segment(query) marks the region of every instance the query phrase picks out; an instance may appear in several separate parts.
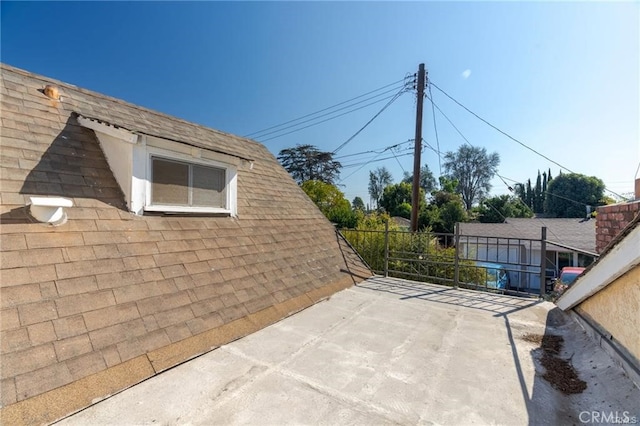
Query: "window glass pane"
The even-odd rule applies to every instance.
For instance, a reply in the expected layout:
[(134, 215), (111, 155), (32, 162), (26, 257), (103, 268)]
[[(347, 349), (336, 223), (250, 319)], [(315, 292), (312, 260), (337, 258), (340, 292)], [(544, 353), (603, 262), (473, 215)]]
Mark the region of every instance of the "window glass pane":
[(558, 255), (558, 267), (560, 271), (563, 267), (572, 266), (572, 253), (563, 252), (559, 252)]
[(200, 206), (226, 208), (226, 196), (225, 185), (226, 181), (224, 169), (209, 167), (198, 165), (192, 165), (192, 183), (193, 187), (192, 192), (192, 206)]
[(161, 159), (153, 158), (152, 163), (152, 204), (181, 205), (189, 205), (189, 168), (188, 164)]

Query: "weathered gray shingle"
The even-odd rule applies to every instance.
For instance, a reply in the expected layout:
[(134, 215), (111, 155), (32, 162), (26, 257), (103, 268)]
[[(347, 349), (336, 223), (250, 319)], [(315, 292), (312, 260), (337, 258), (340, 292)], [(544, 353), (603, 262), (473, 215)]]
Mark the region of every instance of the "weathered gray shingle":
[(542, 219), (532, 218), (508, 218), (506, 223), (460, 223), (460, 231), (462, 235), (505, 238), (540, 240), (542, 227), (547, 227), (547, 240), (589, 252), (595, 253), (595, 220), (584, 221), (583, 219), (573, 218), (569, 219), (563, 218), (546, 218)]
[[(8, 66), (2, 64), (0, 87), (2, 106), (1, 206), (2, 280), (1, 314), (2, 336), (2, 424), (46, 423), (187, 359), (275, 321), (369, 275), (361, 261), (336, 234), (334, 229), (263, 145)], [(255, 167), (238, 170), (238, 217), (135, 216), (126, 210), (124, 198), (92, 130), (77, 125), (76, 114), (97, 118), (122, 127), (252, 159)], [(33, 221), (25, 207), (30, 195), (62, 196), (72, 198), (75, 206), (68, 210), (68, 222), (56, 228)], [(63, 102), (52, 101), (40, 91), (51, 82), (60, 86)]]

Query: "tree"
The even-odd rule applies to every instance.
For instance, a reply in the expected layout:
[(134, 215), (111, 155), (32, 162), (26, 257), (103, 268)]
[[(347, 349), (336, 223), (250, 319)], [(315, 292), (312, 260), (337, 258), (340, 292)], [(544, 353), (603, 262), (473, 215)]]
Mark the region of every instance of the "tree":
[[(398, 216), (406, 218), (410, 218), (412, 205), (412, 185), (406, 182), (402, 182), (397, 184), (389, 185), (385, 188), (382, 196), (380, 200), (380, 206), (391, 216)], [(425, 205), (424, 196), (424, 192), (420, 188), (420, 194), (419, 207)]]
[(533, 209), (533, 192), (530, 179), (528, 179), (527, 182), (526, 186), (525, 199), (525, 203), (529, 208)]
[(501, 223), (505, 221), (505, 219), (510, 217), (517, 218), (527, 218), (533, 216), (533, 212), (520, 200), (516, 197), (504, 195), (484, 199), (480, 204), (478, 211), (478, 220), (483, 223)]
[(450, 233), (454, 232), (456, 222), (463, 222), (467, 220), (467, 213), (463, 202), (460, 195), (446, 189), (452, 189), (451, 181), (441, 180), (441, 187), (446, 188), (441, 190), (432, 192), (433, 200), (429, 205), (420, 210), (419, 219), (419, 227), (430, 227), (433, 232), (444, 233)]
[(376, 204), (376, 208), (379, 208), (379, 202), (384, 190), (384, 188), (392, 183), (392, 177), (390, 173), (385, 167), (381, 167), (383, 168), (378, 168), (374, 171), (369, 171), (369, 184), (368, 188), (370, 196), (374, 200)]
[(585, 217), (586, 213), (586, 206), (594, 207), (602, 204), (605, 186), (602, 180), (596, 177), (590, 177), (580, 174), (571, 173), (566, 175), (561, 173), (548, 184), (547, 196), (545, 203), (545, 213), (551, 217), (559, 217), (572, 218)]
[(540, 172), (538, 169), (538, 174), (536, 180), (533, 196), (533, 211), (536, 213), (543, 213), (543, 207), (544, 195), (542, 191), (542, 181)]
[(332, 152), (323, 152), (319, 150), (315, 146), (306, 144), (307, 145), (296, 145), (296, 147), (284, 149), (279, 152), (277, 158), (285, 169), (289, 172), (296, 182), (300, 185), (306, 181), (315, 180), (327, 183), (333, 185), (339, 175), (341, 167), (341, 163), (334, 160)]
[(357, 223), (357, 217), (351, 208), (349, 201), (345, 198), (343, 193), (335, 186), (330, 184), (315, 180), (305, 181), (301, 186), (303, 190), (329, 220), (334, 223), (339, 227), (354, 228)]
[[(436, 180), (433, 174), (426, 163), (420, 170), (420, 174), (419, 185), (426, 194), (430, 194), (437, 186)], [(402, 182), (406, 183), (413, 184), (413, 175), (405, 171), (404, 176)]]
[(491, 189), (490, 181), (496, 173), (495, 171), (500, 162), (499, 153), (486, 154), (486, 148), (471, 147), (467, 145), (461, 145), (457, 152), (447, 152), (444, 157), (444, 165), (446, 173), (451, 177), (459, 181), (457, 191), (461, 196), (467, 211), (471, 210), (473, 204), (483, 198), (486, 193)]
[(363, 211), (365, 210), (365, 206), (364, 202), (361, 197), (357, 196), (353, 199), (352, 204), (352, 208), (355, 210), (359, 210)]
[(526, 202), (525, 184), (520, 183), (516, 183), (514, 186), (514, 192), (516, 196), (520, 198), (525, 204)]

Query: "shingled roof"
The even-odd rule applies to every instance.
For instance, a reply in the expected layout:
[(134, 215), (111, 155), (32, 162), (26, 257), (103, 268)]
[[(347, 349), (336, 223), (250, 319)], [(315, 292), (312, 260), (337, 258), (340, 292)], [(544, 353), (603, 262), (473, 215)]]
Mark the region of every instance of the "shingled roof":
[(460, 223), (460, 235), (489, 237), (496, 238), (540, 240), (542, 227), (547, 227), (547, 241), (559, 243), (554, 249), (563, 250), (562, 246), (566, 246), (595, 254), (595, 220), (585, 221), (581, 219), (571, 218), (508, 218), (506, 223)]
[[(2, 64), (0, 91), (2, 97), (1, 226), (1, 379), (2, 424), (28, 424), (50, 422), (186, 360), (263, 327), (371, 275), (369, 271), (267, 149), (259, 143), (211, 129)], [(109, 167), (94, 131), (78, 125), (77, 117), (86, 117), (139, 134), (151, 135), (251, 161), (252, 166), (237, 169), (237, 216), (228, 217), (136, 215), (128, 211), (122, 190)], [(33, 220), (26, 206), (31, 195), (71, 197), (67, 223), (56, 227)], [(48, 84), (56, 84), (62, 92), (62, 101), (48, 99), (41, 90)]]

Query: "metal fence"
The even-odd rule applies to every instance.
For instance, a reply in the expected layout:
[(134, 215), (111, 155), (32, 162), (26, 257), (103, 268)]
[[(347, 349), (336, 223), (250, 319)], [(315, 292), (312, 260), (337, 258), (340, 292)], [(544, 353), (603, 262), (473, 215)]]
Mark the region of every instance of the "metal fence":
[(384, 230), (360, 230), (344, 229), (339, 231), (376, 274), (501, 293), (520, 295), (543, 295), (548, 291), (551, 278), (546, 270), (546, 228), (541, 228), (541, 236), (539, 240), (460, 235), (458, 226), (454, 234), (400, 231), (389, 230), (387, 225)]

